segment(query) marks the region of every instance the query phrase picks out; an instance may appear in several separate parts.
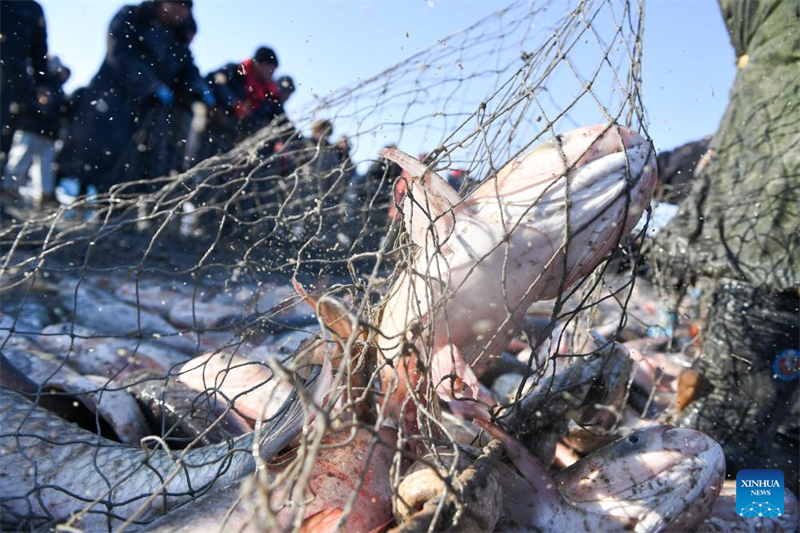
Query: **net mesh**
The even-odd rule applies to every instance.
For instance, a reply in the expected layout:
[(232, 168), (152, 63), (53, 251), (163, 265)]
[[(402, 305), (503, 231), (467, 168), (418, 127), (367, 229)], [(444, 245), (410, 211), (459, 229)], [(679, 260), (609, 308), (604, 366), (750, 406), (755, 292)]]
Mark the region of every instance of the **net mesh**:
[[(62, 426), (52, 415), (15, 396), (4, 397), (3, 453), (21, 463), (23, 490), (2, 495), (4, 526), (25, 528), (62, 523), (61, 527), (112, 529), (141, 525), (175, 506), (233, 519), (236, 506), (255, 510), (246, 520), (261, 527), (300, 527), (303, 516), (321, 500), (304, 493), (322, 456), (355, 444), (366, 434), (362, 457), (380, 456), (387, 440), (380, 425), (390, 417), (379, 383), (394, 367), (375, 353), (376, 337), (388, 292), (411, 267), (414, 248), (394, 211), (394, 191), (401, 169), (375, 155), (380, 147), (395, 144), (444, 176), (460, 171), (462, 197), (496, 175), (505, 164), (534, 146), (582, 124), (621, 124), (648, 137), (640, 93), (643, 2), (599, 0), (566, 3), (542, 0), (511, 4), (383, 72), (314, 101), (290, 121), (276, 121), (223, 154), (210, 157), (182, 174), (121, 184), (105, 194), (86, 197), (56, 211), (8, 222), (0, 232), (3, 313), (0, 335), (4, 363), (23, 371), (13, 388), (79, 425)], [(608, 340), (637, 325), (626, 320), (642, 229), (634, 239), (624, 239), (596, 270), (549, 301), (536, 303), (528, 312), (522, 334), (532, 362), (491, 411), (501, 425), (544, 454), (576, 405), (560, 393), (584, 386), (580, 404), (618, 415), (602, 405), (615, 382), (592, 388), (600, 376), (617, 376), (614, 343), (582, 333), (604, 326)], [(385, 474), (397, 492), (402, 462), (421, 455), (444, 470), (456, 468), (442, 456), (442, 446), (458, 455), (459, 428), (448, 409), (440, 406), (430, 380), (405, 399), (416, 415), (418, 431), (393, 440)], [(349, 136), (350, 151), (304, 136), (318, 119), (326, 119)], [(334, 521), (340, 525), (358, 511), (357, 487), (372, 482), (364, 469), (353, 476)], [(584, 365), (583, 380), (558, 381), (558, 369)], [(266, 465), (288, 445), (279, 435), (292, 433), (293, 451)], [(223, 486), (234, 496), (194, 501)], [(313, 311), (291, 282), (296, 279), (315, 301)], [(466, 484), (449, 477), (446, 492), (458, 495)], [(127, 415), (132, 406), (147, 414), (144, 423)], [(452, 512), (464, 513), (464, 501), (456, 497)], [(436, 513), (448, 513), (448, 500), (443, 497)], [(333, 429), (344, 429), (344, 438), (329, 435)]]

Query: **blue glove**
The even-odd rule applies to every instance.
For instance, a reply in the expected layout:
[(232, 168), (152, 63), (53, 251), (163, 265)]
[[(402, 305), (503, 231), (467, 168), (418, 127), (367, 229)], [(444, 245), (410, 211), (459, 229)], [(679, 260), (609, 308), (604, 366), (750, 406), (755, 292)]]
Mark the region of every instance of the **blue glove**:
[(174, 101), (174, 97), (173, 93), (170, 88), (165, 85), (160, 85), (156, 91), (156, 96), (164, 106), (171, 106)]
[(209, 89), (205, 88), (202, 92), (202, 99), (203, 103), (210, 107), (214, 107), (216, 104), (216, 100), (212, 92)]

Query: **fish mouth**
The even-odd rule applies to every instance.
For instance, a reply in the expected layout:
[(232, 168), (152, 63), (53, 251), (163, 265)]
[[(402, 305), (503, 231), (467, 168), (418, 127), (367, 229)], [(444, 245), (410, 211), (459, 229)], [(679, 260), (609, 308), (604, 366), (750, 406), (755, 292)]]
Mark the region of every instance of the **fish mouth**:
[[(665, 446), (671, 446), (687, 457), (687, 462), (702, 467), (701, 472), (694, 471), (688, 472), (691, 476), (701, 483), (700, 474), (708, 481), (705, 485), (707, 491), (718, 492), (722, 484), (726, 469), (725, 454), (720, 444), (707, 435), (699, 431), (686, 428), (671, 428), (664, 433)], [(686, 471), (687, 465), (679, 465), (675, 466)], [(715, 477), (720, 479), (712, 481)]]
[(630, 180), (634, 183), (642, 180), (647, 181), (655, 178), (656, 169), (655, 160), (655, 150), (652, 143), (636, 132), (623, 126), (613, 126), (598, 125), (589, 128), (581, 134), (594, 139), (586, 151), (576, 162), (575, 169), (590, 165), (596, 168), (602, 168), (606, 173), (610, 173), (614, 170), (623, 170), (627, 168), (630, 172)]
[(662, 470), (658, 475), (660, 482), (647, 487), (639, 493), (647, 510), (642, 521), (636, 526), (636, 531), (671, 530), (677, 531), (687, 529), (691, 522), (687, 522), (693, 514), (704, 512), (717, 495), (723, 483), (726, 467), (724, 453), (718, 443), (699, 431), (669, 427), (662, 432), (662, 444), (667, 453), (682, 458)]
[[(617, 135), (613, 143), (608, 135), (598, 138), (592, 146), (600, 145), (596, 148), (591, 148), (581, 159), (572, 174), (570, 185), (571, 202), (580, 208), (574, 220), (575, 233), (579, 232), (593, 225), (603, 227), (612, 218), (616, 219), (621, 217), (619, 199), (628, 195), (631, 199), (627, 219), (631, 224), (639, 219), (643, 210), (649, 203), (649, 198), (655, 185), (656, 171), (655, 157), (652, 145), (636, 134), (630, 133), (628, 140), (629, 146), (624, 149)], [(617, 212), (607, 212), (616, 208)], [(583, 160), (589, 161), (582, 164)]]

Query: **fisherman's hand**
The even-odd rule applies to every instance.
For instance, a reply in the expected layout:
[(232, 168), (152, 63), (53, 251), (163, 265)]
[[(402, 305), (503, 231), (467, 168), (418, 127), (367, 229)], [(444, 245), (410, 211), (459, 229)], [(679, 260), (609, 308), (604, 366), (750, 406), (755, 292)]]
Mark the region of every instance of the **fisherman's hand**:
[(201, 94), (201, 98), (203, 102), (207, 107), (212, 108), (216, 106), (216, 100), (212, 92), (208, 88), (204, 88)]
[(156, 91), (155, 95), (164, 106), (171, 106), (174, 101), (174, 97), (173, 93), (171, 89), (165, 85), (160, 85)]

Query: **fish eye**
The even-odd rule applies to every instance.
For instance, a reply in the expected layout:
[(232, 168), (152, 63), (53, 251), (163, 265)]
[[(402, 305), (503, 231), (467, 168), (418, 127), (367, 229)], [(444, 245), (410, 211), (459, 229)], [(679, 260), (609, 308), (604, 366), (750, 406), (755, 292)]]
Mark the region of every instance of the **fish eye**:
[(560, 135), (556, 135), (555, 138), (558, 143), (561, 144), (563, 143), (563, 136), (559, 134)]
[(639, 453), (647, 444), (647, 437), (639, 434), (631, 434), (619, 440), (616, 445), (614, 453), (619, 457), (624, 457)]

